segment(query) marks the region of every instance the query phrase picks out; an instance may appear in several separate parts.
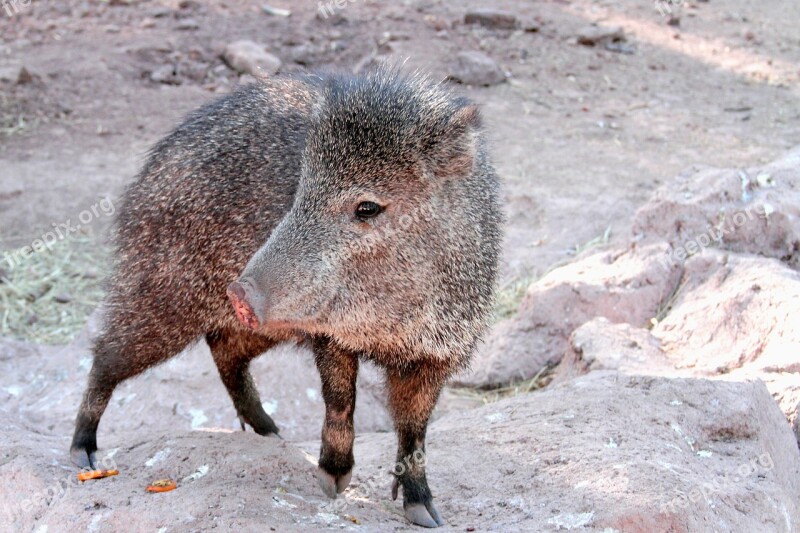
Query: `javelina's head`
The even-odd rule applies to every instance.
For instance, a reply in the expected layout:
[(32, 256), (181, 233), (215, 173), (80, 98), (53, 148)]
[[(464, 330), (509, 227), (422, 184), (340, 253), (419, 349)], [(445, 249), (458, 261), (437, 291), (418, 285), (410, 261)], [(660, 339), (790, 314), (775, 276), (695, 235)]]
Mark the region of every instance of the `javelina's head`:
[(335, 77), (324, 80), (311, 121), (298, 189), (292, 208), (248, 264), (240, 279), (228, 289), (240, 319), (255, 329), (285, 328), (331, 336), (352, 349), (375, 352), (412, 351), (444, 355), (459, 347), (468, 352), (480, 332), (491, 305), (498, 250), (500, 217), (497, 202), (497, 180), (485, 156), (479, 131), (480, 118), (476, 107), (422, 78), (383, 71), (361, 77)]

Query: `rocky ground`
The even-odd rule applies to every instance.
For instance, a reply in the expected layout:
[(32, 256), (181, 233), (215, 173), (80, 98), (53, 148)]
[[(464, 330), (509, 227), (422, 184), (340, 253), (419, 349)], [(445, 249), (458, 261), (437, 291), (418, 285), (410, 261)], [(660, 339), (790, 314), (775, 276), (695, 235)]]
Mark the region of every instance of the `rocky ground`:
[[(219, 528), (253, 531), (320, 528), (374, 531), (410, 529), (389, 490), (394, 444), (378, 371), (367, 366), (361, 374), (357, 411), (356, 468), (351, 488), (335, 502), (322, 498), (313, 474), (323, 411), (317, 375), (305, 350), (284, 346), (253, 363), (263, 401), (283, 430), (284, 442), (241, 431), (204, 343), (117, 390), (99, 432), (102, 455), (121, 475), (80, 485), (66, 453), (74, 415), (91, 361), (88, 347), (102, 309), (69, 344), (46, 345), (30, 339), (66, 338), (96, 302), (81, 296), (99, 289), (106, 260), (101, 252), (113, 210), (109, 206), (133, 175), (147, 148), (191, 108), (256, 76), (318, 68), (358, 69), (386, 59), (425, 69), (482, 104), (499, 171), (505, 182), (508, 219), (498, 317), (470, 372), (460, 375), (441, 400), (429, 433), (429, 478), (447, 529), (463, 531), (800, 531), (800, 327), (800, 152), (798, 27), (800, 13), (779, 2), (680, 2), (620, 1), (496, 2), (488, 12), (480, 2), (349, 2), (319, 14), (317, 2), (273, 2), (266, 11), (259, 3), (134, 0), (42, 2), (0, 3), (0, 254), (15, 254), (57, 225), (72, 221), (88, 255), (68, 277), (83, 281), (66, 285), (54, 279), (20, 293), (22, 278), (41, 278), (42, 251), (29, 262), (0, 264), (0, 327), (10, 336), (0, 339), (0, 523), (21, 531), (194, 531)], [(145, 494), (145, 485), (162, 476), (178, 480), (179, 489), (167, 494)], [(38, 331), (57, 327), (61, 336), (41, 337)]]

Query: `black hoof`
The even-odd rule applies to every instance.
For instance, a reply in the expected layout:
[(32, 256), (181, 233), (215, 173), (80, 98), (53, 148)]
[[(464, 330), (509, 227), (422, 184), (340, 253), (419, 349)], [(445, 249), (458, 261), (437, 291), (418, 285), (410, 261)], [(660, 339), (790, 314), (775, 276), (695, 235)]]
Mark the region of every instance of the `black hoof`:
[(322, 490), (329, 498), (334, 499), (348, 487), (352, 476), (352, 470), (349, 471), (339, 476), (333, 476), (322, 468), (318, 466), (317, 475), (319, 484)]
[(70, 457), (72, 462), (81, 469), (96, 470), (96, 455), (95, 451), (88, 452), (86, 448), (72, 447), (70, 450)]
[(422, 527), (435, 528), (445, 524), (439, 513), (431, 501), (426, 504), (418, 503), (404, 505), (404, 510), (406, 518), (411, 522)]
[(256, 433), (263, 436), (278, 435), (279, 429), (272, 419), (265, 413), (251, 413), (253, 412), (240, 415), (240, 421), (244, 430), (244, 422), (247, 422), (253, 429)]

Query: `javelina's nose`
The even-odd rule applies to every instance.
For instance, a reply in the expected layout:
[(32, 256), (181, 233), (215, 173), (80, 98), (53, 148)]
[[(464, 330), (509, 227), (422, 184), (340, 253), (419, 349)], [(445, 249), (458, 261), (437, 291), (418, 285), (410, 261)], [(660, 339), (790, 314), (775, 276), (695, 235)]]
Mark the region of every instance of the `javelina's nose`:
[(252, 281), (248, 278), (243, 278), (228, 285), (227, 294), (233, 306), (239, 321), (246, 326), (257, 331), (263, 321), (260, 316), (263, 300), (259, 295)]

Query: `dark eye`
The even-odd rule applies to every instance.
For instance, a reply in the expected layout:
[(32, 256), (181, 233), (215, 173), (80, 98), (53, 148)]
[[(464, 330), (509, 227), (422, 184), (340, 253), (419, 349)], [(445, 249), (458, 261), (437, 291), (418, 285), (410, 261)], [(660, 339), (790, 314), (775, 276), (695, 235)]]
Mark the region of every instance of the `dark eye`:
[(365, 201), (360, 203), (357, 207), (355, 211), (355, 216), (360, 219), (366, 219), (373, 218), (380, 214), (383, 210), (383, 207), (378, 204), (374, 202), (369, 201)]

